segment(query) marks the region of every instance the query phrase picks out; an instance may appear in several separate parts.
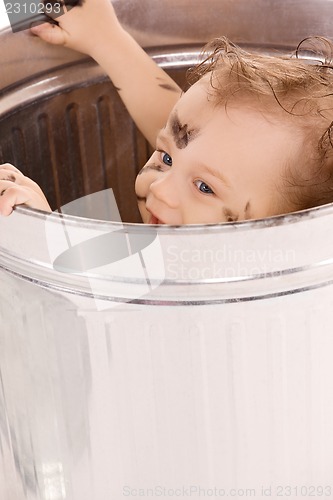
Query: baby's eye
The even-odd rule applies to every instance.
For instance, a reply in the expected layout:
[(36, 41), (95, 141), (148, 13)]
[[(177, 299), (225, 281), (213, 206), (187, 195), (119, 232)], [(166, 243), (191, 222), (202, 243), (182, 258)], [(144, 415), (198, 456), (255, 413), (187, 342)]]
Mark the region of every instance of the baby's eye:
[(167, 165), (171, 167), (172, 165), (172, 159), (170, 155), (169, 154), (162, 151), (161, 150), (161, 154), (162, 162)]
[(200, 191), (206, 194), (214, 194), (213, 190), (205, 183), (202, 181), (198, 180), (194, 182), (194, 183)]

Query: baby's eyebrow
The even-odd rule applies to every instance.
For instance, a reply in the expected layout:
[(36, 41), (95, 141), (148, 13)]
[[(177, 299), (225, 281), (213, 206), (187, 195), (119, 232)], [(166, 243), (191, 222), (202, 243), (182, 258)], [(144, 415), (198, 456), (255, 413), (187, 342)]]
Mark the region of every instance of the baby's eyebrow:
[(186, 124), (182, 125), (176, 111), (170, 116), (170, 129), (172, 133), (173, 138), (178, 149), (183, 149), (187, 147), (190, 141), (192, 141), (199, 133), (199, 129), (191, 128)]
[(201, 167), (202, 168), (211, 175), (215, 177), (221, 181), (225, 186), (229, 188), (230, 187), (230, 183), (227, 179), (218, 168), (215, 168), (211, 166), (204, 164), (202, 164)]

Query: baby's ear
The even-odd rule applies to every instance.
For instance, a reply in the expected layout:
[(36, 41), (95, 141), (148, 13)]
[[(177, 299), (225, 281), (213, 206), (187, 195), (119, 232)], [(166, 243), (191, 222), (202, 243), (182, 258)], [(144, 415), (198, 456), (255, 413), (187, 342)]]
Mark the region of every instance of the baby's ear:
[(57, 45), (65, 45), (65, 38), (63, 30), (59, 26), (55, 24), (48, 23), (44, 23), (31, 27), (31, 32), (46, 42)]

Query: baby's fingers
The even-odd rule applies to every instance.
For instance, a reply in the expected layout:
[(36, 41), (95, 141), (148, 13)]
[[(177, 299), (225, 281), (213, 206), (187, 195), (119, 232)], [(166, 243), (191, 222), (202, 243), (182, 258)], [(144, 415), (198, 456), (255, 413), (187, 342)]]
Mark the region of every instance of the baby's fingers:
[(31, 32), (36, 35), (43, 40), (48, 43), (58, 45), (65, 45), (66, 41), (65, 31), (59, 26), (55, 24), (44, 23), (31, 27)]
[(14, 207), (17, 205), (25, 204), (32, 208), (47, 211), (51, 211), (49, 206), (45, 199), (40, 196), (39, 194), (27, 187), (16, 185), (9, 181), (0, 181), (0, 214), (4, 216), (9, 216), (12, 212)]
[(42, 197), (46, 200), (45, 196), (43, 192), (37, 183), (31, 179), (27, 177), (19, 170), (10, 163), (0, 165), (0, 181), (9, 181), (15, 183), (19, 185), (27, 187), (35, 191)]
[(10, 163), (6, 163), (4, 164), (0, 164), (0, 176), (3, 171), (10, 171), (23, 175), (21, 171), (11, 164)]
[(8, 181), (0, 181), (0, 214), (6, 216), (11, 214), (15, 205), (22, 204), (26, 203), (30, 197), (27, 192), (23, 190), (21, 186), (13, 186), (12, 182)]

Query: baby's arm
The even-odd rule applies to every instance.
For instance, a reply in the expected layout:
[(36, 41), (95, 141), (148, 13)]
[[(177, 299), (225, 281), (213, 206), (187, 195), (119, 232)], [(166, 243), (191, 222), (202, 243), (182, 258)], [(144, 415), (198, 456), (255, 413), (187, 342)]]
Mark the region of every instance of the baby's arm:
[(181, 90), (175, 82), (160, 68), (153, 61), (136, 42), (122, 27), (117, 18), (110, 0), (84, 0), (82, 6), (73, 8), (61, 17), (57, 17), (58, 26), (46, 23), (32, 28), (32, 32), (49, 43), (63, 45), (91, 56), (107, 73), (118, 90), (119, 94), (136, 124), (151, 145), (155, 147), (156, 137), (159, 131), (165, 124), (172, 108), (181, 95)]
[(51, 212), (51, 209), (40, 187), (33, 181), (24, 175), (16, 168), (10, 164), (6, 164), (0, 165), (0, 215), (8, 216), (12, 213), (14, 206), (24, 204), (32, 208)]

